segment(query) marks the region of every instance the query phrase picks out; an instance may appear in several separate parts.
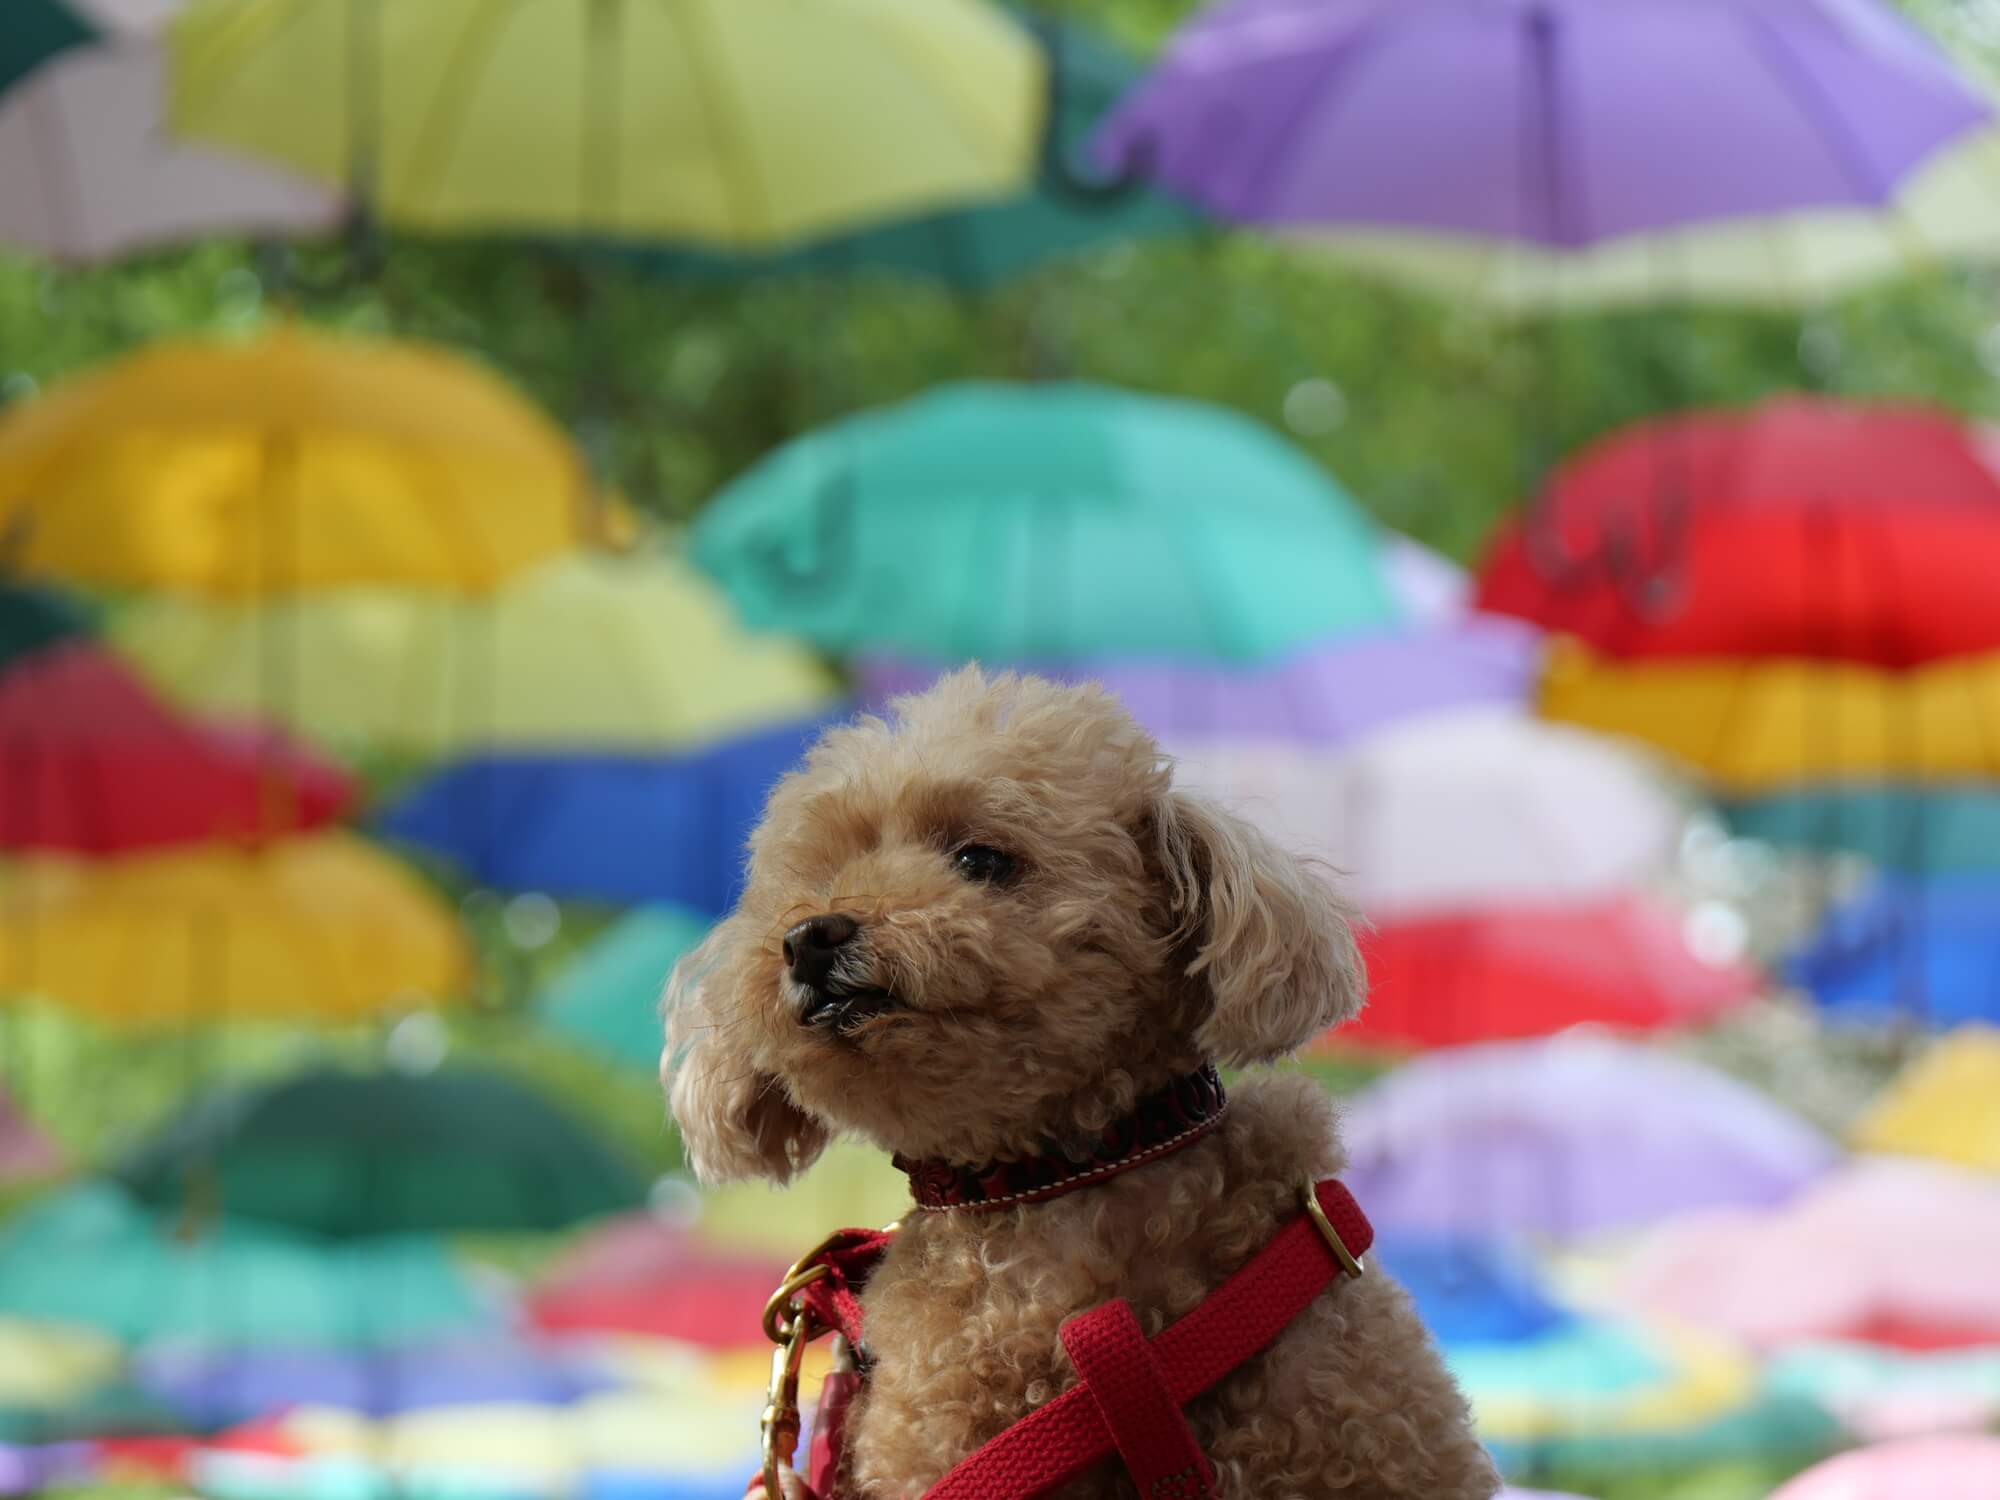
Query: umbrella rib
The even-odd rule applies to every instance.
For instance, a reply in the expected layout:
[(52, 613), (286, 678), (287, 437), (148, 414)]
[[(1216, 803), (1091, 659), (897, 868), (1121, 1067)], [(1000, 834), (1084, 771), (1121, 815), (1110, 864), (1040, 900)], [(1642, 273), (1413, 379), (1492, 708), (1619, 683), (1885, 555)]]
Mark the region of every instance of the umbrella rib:
[[(410, 188), (412, 198), (435, 197), (438, 181), (456, 146), (451, 137), (463, 129), (472, 91), (470, 73), (476, 62), (490, 58), (506, 20), (498, 13), (515, 7), (517, 0), (483, 0), (458, 30), (447, 53), (438, 88), (428, 101), (411, 149), (404, 159), (410, 164), (406, 173), (398, 174)], [(476, 43), (483, 41), (484, 58), (475, 60), (472, 54)], [(418, 182), (425, 184), (423, 193), (415, 191)]]
[[(715, 176), (736, 220), (739, 241), (753, 238), (753, 225), (769, 226), (772, 220), (771, 197), (755, 152), (749, 148), (746, 138), (735, 128), (734, 119), (719, 97), (720, 72), (716, 68), (718, 59), (713, 37), (698, 45), (695, 24), (683, 11), (700, 0), (654, 0), (680, 38), (687, 54), (688, 69), (704, 130), (712, 145), (733, 147), (742, 169), (738, 171), (724, 170), (718, 157)], [(717, 71), (718, 87), (711, 87), (707, 76), (712, 69)]]
[(1782, 90), (1815, 125), (1830, 158), (1843, 176), (1862, 193), (1861, 203), (1878, 206), (1888, 198), (1895, 184), (1875, 181), (1845, 120), (1815, 81), (1807, 75), (1788, 36), (1755, 10), (1747, 7), (1737, 13), (1737, 24), (1751, 34), (1755, 48), (1764, 55), (1768, 71), (1776, 78)]

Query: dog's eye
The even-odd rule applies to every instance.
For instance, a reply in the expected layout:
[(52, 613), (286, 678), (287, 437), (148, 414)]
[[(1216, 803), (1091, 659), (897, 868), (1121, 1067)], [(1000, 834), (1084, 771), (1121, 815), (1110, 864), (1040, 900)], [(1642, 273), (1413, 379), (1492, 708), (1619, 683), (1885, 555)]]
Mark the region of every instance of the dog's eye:
[(981, 844), (968, 844), (957, 849), (952, 856), (953, 867), (965, 878), (984, 883), (1001, 883), (1010, 878), (1017, 866), (1013, 857), (994, 847)]

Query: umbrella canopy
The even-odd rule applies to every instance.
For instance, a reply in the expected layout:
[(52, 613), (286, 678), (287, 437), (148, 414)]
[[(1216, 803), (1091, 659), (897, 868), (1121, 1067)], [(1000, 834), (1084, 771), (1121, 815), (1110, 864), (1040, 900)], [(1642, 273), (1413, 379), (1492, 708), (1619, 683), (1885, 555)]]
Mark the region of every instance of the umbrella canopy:
[(1523, 904), (1598, 897), (1627, 886), (1660, 868), (1678, 834), (1681, 813), (1645, 763), (1609, 741), (1506, 710), (1473, 709), (1408, 719), (1339, 754), (1268, 741), (1171, 738), (1179, 784), (1221, 799), (1286, 846), (1323, 859), (1343, 874), (1342, 884), (1370, 917), (1411, 916), (1485, 903)]
[(4, 33), (0, 38), (0, 95), (6, 94), (59, 54), (94, 40), (99, 33), (76, 8), (62, 0), (14, 0)]
[(1351, 1163), (1343, 1178), (1383, 1229), (1495, 1234), (1527, 1232), (1566, 1237), (1647, 1223), (1699, 1207), (1779, 1203), (1833, 1166), (1837, 1152), (1811, 1128), (1752, 1090), (1721, 1073), (1648, 1047), (1578, 1034), (1525, 1042), (1488, 1043), (1428, 1053), (1357, 1095), (1343, 1124)]
[(422, 780), (382, 812), (375, 826), (383, 835), (442, 855), (479, 882), (491, 887), (603, 902), (668, 902), (718, 916), (727, 911), (741, 890), (746, 841), (776, 781), (798, 764), (827, 721), (816, 719), (789, 723), (680, 756), (507, 755), (463, 761)]
[(767, 1258), (706, 1248), (686, 1231), (641, 1214), (607, 1222), (578, 1244), (544, 1277), (528, 1298), (528, 1315), (539, 1328), (568, 1333), (636, 1334), (676, 1340), (715, 1349), (739, 1348), (755, 1336), (765, 1303), (786, 1272), (783, 1256)]
[(1765, 797), (1724, 801), (1721, 810), (1735, 835), (1808, 850), (1855, 853), (1889, 869), (1910, 874), (1943, 875), (1965, 872), (2000, 874), (2000, 792), (1985, 782), (1911, 785), (1858, 783), (1822, 785)]
[(0, 1312), (99, 1329), (131, 1345), (169, 1339), (263, 1347), (345, 1347), (393, 1344), (477, 1328), (491, 1318), (436, 1241), (400, 1237), (335, 1247), (222, 1218), (191, 1234), (155, 1219), (111, 1184), (93, 1181), (37, 1203), (12, 1219), (0, 1235)]
[[(1910, 25), (1866, 0), (1723, 0), (1694, 9), (1666, 0), (1606, 7), (1579, 0), (1503, 5), (1348, 0), (1312, 7), (1285, 0), (1211, 5), (1175, 35), (1149, 79), (1120, 105), (1098, 139), (1106, 161), (1138, 168), (1212, 212), (1428, 285), (1483, 290), (1481, 271), (1521, 302), (1523, 279), (1556, 281), (1574, 264), (1586, 286), (1632, 294), (1591, 252), (1632, 276), (1648, 252), (1663, 262), (1640, 283), (1646, 296), (1782, 289), (1778, 272), (1793, 264), (1789, 217), (1827, 211), (1834, 225), (1879, 217), (1894, 229), (1898, 194), (1937, 151), (1967, 138), (1992, 117), (1976, 89)], [(1716, 274), (1714, 244), (1761, 251), (1750, 266)], [(1732, 239), (1684, 242), (1682, 234), (1713, 226)], [(1756, 247), (1748, 228), (1755, 220), (1778, 242)], [(1526, 271), (1507, 276), (1506, 261), (1525, 250)], [(1700, 175), (1683, 170), (1695, 160), (1718, 164)]]
[(88, 641), (53, 646), (0, 670), (0, 847), (105, 854), (208, 840), (254, 840), (316, 828), (339, 816), (354, 799), (354, 787), (344, 772), (274, 735), (220, 733), (178, 719), (125, 664)]
[(588, 536), (587, 480), (581, 455), (548, 417), (480, 365), (428, 345), (311, 332), (289, 325), (241, 342), (166, 339), (83, 373), (0, 415), (0, 532), (19, 530), (16, 558), (23, 570), (99, 584), (179, 588), (238, 598), (353, 582), (387, 582), (478, 591)]
[[(1273, 664), (1230, 670), (1210, 665), (1117, 660), (1020, 664), (1019, 669), (1066, 681), (1101, 683), (1156, 735), (1268, 736), (1322, 745), (1344, 744), (1396, 721), (1469, 705), (1523, 705), (1531, 694), (1541, 651), (1539, 632), (1499, 617), (1479, 617), (1448, 626), (1315, 645)], [(873, 653), (858, 660), (853, 671), (862, 702), (875, 709), (897, 694), (918, 691), (955, 666)]]
[(224, 233), (310, 233), (330, 229), (342, 214), (338, 196), (271, 168), (229, 154), (179, 145), (164, 136), (163, 60), (156, 46), (129, 39), (118, 44), (79, 49), (56, 61), (0, 101), (0, 179), (9, 185), (0, 205), (0, 241), (63, 261), (89, 262)]
[(18, 658), (70, 639), (91, 634), (92, 626), (85, 609), (65, 594), (45, 587), (0, 584), (0, 672)]
[(1956, 1435), (1912, 1438), (1836, 1455), (1804, 1472), (1772, 1494), (1768, 1500), (1941, 1500), (1953, 1496), (1970, 1497), (2000, 1491), (2000, 1438)]
[(1927, 1433), (1973, 1431), (1988, 1427), (2000, 1413), (2000, 1349), (1993, 1346), (1916, 1352), (1851, 1341), (1809, 1341), (1789, 1348), (1765, 1362), (1765, 1383), (1771, 1391), (1813, 1399), (1837, 1416), (1845, 1427), (1866, 1441), (1882, 1441)]
[[(496, 15), (479, 0), (388, 7), (364, 22), (340, 0), (196, 0), (172, 27), (172, 126), (183, 134), (283, 162), (330, 186), (357, 185), (389, 222), (430, 231), (553, 231), (755, 248), (848, 228), (860, 222), (1019, 191), (1032, 174), (1043, 123), (1047, 73), (1040, 50), (1024, 27), (979, 0), (838, 0), (804, 9), (780, 0), (707, 0), (670, 10), (641, 3), (518, 6)], [(354, 79), (365, 79), (372, 114), (356, 129)]]
[(132, 1375), (140, 1389), (204, 1429), (228, 1426), (296, 1406), (329, 1406), (379, 1416), (436, 1407), (495, 1402), (562, 1405), (615, 1384), (608, 1374), (575, 1351), (492, 1337), (433, 1341), (391, 1349), (208, 1349), (174, 1345), (140, 1353)]
[(711, 925), (707, 919), (677, 906), (653, 906), (630, 912), (570, 960), (535, 1001), (535, 1013), (549, 1030), (611, 1060), (653, 1075), (657, 1073), (664, 1039), (659, 1000), (665, 979), (681, 956), (701, 941)]
[(769, 1183), (740, 1181), (703, 1193), (696, 1227), (702, 1242), (719, 1250), (732, 1250), (747, 1256), (788, 1260), (836, 1229), (856, 1225), (883, 1225), (899, 1220), (912, 1206), (907, 1177), (878, 1148), (855, 1141), (836, 1141), (810, 1169), (785, 1187), (782, 1199)]
[(938, 659), (1076, 659), (1114, 655), (1239, 660), (1270, 657), (1327, 637), (1394, 623), (1375, 527), (1326, 474), (1264, 427), (1222, 408), (1080, 383), (1027, 386), (965, 382), (841, 421), (789, 443), (726, 488), (700, 515), (693, 530), (694, 559), (717, 577), (752, 624), (796, 631), (835, 651), (874, 647)]
[(1640, 897), (1620, 896), (1579, 906), (1500, 908), (1383, 923), (1360, 936), (1369, 977), (1367, 1004), (1357, 1018), (1327, 1036), (1320, 1045), (1362, 1044), (1436, 1046), (1542, 1035), (1585, 1023), (1636, 1031), (1703, 1023), (1757, 992), (1758, 978), (1743, 964), (1706, 962), (1689, 949), (1678, 912)]
[(580, 1121), (535, 1092), (495, 1072), (450, 1067), (430, 1075), (365, 1074), (315, 1068), (265, 1085), (214, 1092), (162, 1127), (123, 1160), (118, 1176), (140, 1200), (165, 1207), (208, 1194), (240, 1217), (337, 1238), (406, 1233), (555, 1229), (638, 1203), (647, 1187), (633, 1166)]
[(56, 1172), (63, 1164), (63, 1156), (56, 1146), (19, 1111), (4, 1089), (0, 1087), (0, 1183)]
[(1498, 1243), (1471, 1236), (1402, 1235), (1376, 1243), (1370, 1258), (1406, 1289), (1431, 1335), (1447, 1347), (1469, 1344), (1516, 1343), (1536, 1339), (1573, 1321), (1570, 1313), (1548, 1296), (1530, 1257)]
[(1786, 396), (1752, 408), (1688, 413), (1626, 427), (1559, 467), (1531, 515), (1501, 528), (1480, 572), (1479, 605), (1575, 634), (1614, 656), (1776, 656), (1849, 660), (1905, 668), (1937, 657), (2000, 649), (2000, 595), (1990, 585), (2000, 562), (2000, 481), (1978, 435), (1947, 413), (1929, 408)]
[(1788, 981), (1808, 991), (1825, 1011), (1835, 1015), (1874, 1022), (1916, 1022), (1945, 1028), (1973, 1021), (2000, 1023), (2000, 879), (1976, 875), (1919, 881), (1880, 879), (1828, 914), (1819, 930), (1784, 962), (1783, 973)]
[(2000, 1171), (2000, 1029), (1971, 1024), (1939, 1040), (1898, 1076), (1853, 1129), (1853, 1140), (1859, 1148), (1934, 1158), (1990, 1171)]
[(119, 1373), (121, 1351), (116, 1341), (90, 1329), (0, 1316), (0, 1411), (51, 1410), (85, 1399), (94, 1389), (110, 1382)]
[(1056, 95), (1042, 167), (1029, 188), (994, 202), (936, 211), (761, 254), (726, 256), (689, 250), (647, 251), (635, 257), (641, 265), (675, 277), (730, 280), (790, 274), (840, 275), (861, 272), (899, 273), (939, 281), (969, 291), (981, 290), (1050, 259), (1101, 245), (1193, 229), (1198, 218), (1177, 200), (1141, 189), (1098, 194), (1078, 185), (1084, 144), (1107, 109), (1136, 79), (1140, 69), (1126, 53), (1084, 26), (1051, 21), (1029, 23), (1046, 29)]
[(21, 860), (0, 871), (0, 992), (43, 993), (111, 1023), (183, 1024), (197, 1017), (282, 1016), (349, 1019), (454, 995), (467, 984), (472, 959), (455, 919), (410, 872), (350, 835), (324, 832), (249, 849), (214, 847), (83, 861), (47, 856)]
[(1540, 708), (1548, 717), (1652, 743), (1738, 793), (1751, 794), (1800, 782), (1888, 778), (1933, 780), (2000, 776), (2000, 652), (1957, 658), (1897, 673), (1855, 663), (1731, 657), (1613, 664), (1582, 649), (1554, 649), (1540, 693)]
[(1976, 1172), (1935, 1163), (1884, 1159), (1857, 1161), (1812, 1184), (1791, 1202), (1768, 1212), (1700, 1215), (1657, 1228), (1638, 1246), (1614, 1279), (1616, 1301), (1640, 1313), (1714, 1331), (1766, 1350), (1808, 1339), (1854, 1339), (1922, 1349), (2000, 1344), (2000, 1288), (1991, 1271), (2000, 1256), (2000, 1185)]
[(814, 711), (831, 700), (832, 678), (798, 644), (744, 634), (713, 586), (674, 557), (578, 556), (537, 569), (497, 593), (474, 600), (412, 589), (342, 589), (255, 605), (161, 598), (139, 603), (120, 617), (116, 642), (170, 696), (214, 712), (271, 714), (311, 738), (442, 755), (494, 749), (657, 751), (714, 739)]

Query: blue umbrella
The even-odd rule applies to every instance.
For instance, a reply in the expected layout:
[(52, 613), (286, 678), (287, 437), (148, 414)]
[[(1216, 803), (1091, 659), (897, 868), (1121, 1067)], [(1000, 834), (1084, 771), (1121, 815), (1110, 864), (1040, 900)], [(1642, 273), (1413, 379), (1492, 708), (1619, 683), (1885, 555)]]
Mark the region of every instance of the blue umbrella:
[(818, 718), (784, 724), (686, 755), (663, 757), (573, 754), (488, 756), (463, 761), (426, 778), (387, 809), (377, 824), (382, 835), (442, 854), (483, 885), (573, 899), (625, 903), (669, 902), (718, 915), (733, 905), (741, 886), (745, 842), (774, 783), (797, 763), (829, 720)]
[(1722, 810), (1737, 835), (1821, 852), (1850, 851), (1896, 871), (1919, 874), (1983, 871), (2000, 875), (2000, 789), (1983, 783), (1925, 785), (1865, 784), (1808, 788), (1776, 796), (1726, 802)]
[(1856, 1020), (1912, 1020), (1943, 1027), (1975, 1021), (2000, 1021), (2000, 876), (1963, 875), (1926, 880), (1882, 879), (1830, 912), (1818, 932), (1784, 963), (1787, 980), (1809, 991), (1824, 1009)]
[(1431, 1334), (1446, 1345), (1520, 1342), (1536, 1338), (1571, 1322), (1571, 1315), (1546, 1294), (1529, 1258), (1493, 1242), (1468, 1236), (1428, 1236), (1405, 1233), (1378, 1240), (1373, 1257), (1409, 1292)]

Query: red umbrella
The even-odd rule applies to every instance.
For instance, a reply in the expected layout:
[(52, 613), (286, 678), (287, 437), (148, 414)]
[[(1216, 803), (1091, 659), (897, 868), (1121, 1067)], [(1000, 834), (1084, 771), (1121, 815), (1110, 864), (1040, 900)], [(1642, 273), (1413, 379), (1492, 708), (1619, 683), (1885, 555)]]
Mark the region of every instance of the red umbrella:
[(703, 1249), (687, 1232), (641, 1214), (617, 1218), (591, 1234), (555, 1267), (528, 1301), (529, 1316), (537, 1326), (548, 1331), (628, 1333), (675, 1339), (721, 1350), (757, 1342), (763, 1307), (785, 1272), (785, 1265)]
[(1478, 581), (1478, 605), (1581, 636), (1605, 651), (1622, 656), (1772, 655), (1856, 660), (1898, 666), (2000, 646), (2000, 478), (1982, 453), (1982, 435), (1944, 412), (1922, 407), (1789, 397), (1748, 409), (1688, 414), (1628, 427), (1586, 450), (1557, 471), (1533, 512), (1501, 529)]
[(91, 642), (73, 641), (16, 658), (0, 676), (0, 847), (104, 854), (174, 843), (287, 834), (316, 827), (334, 819), (352, 802), (354, 788), (344, 773), (273, 734), (211, 730), (185, 722), (168, 709), (126, 666)]
[(1439, 1046), (1537, 1036), (1588, 1023), (1635, 1031), (1702, 1021), (1755, 992), (1756, 976), (1740, 965), (1707, 963), (1689, 950), (1674, 912), (1640, 898), (1624, 897), (1582, 906), (1506, 908), (1383, 924), (1360, 939), (1371, 986), (1362, 1015), (1328, 1036), (1321, 1045)]

